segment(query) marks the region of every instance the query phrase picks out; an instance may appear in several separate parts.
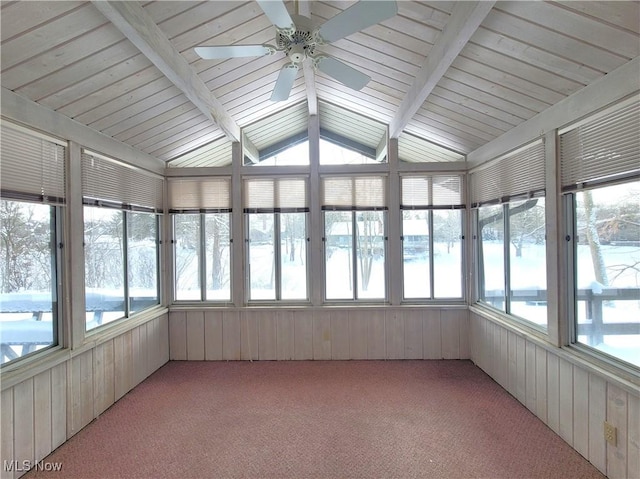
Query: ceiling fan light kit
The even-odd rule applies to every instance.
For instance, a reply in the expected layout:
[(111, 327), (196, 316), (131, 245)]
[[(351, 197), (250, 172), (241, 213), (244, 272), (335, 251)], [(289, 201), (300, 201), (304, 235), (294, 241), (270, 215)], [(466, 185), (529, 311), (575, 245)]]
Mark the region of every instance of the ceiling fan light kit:
[(314, 26), (310, 18), (289, 14), (282, 0), (256, 0), (276, 29), (275, 46), (266, 44), (260, 45), (240, 45), (200, 46), (193, 49), (200, 57), (207, 60), (243, 57), (251, 57), (271, 55), (283, 51), (290, 61), (281, 68), (271, 97), (271, 101), (282, 101), (287, 100), (298, 72), (302, 68), (302, 64), (308, 57), (313, 63), (313, 67), (350, 88), (356, 90), (362, 89), (370, 80), (369, 76), (335, 58), (316, 52), (316, 47), (335, 41), (392, 17), (397, 14), (397, 5), (395, 1), (370, 1), (362, 0), (328, 20), (318, 28)]

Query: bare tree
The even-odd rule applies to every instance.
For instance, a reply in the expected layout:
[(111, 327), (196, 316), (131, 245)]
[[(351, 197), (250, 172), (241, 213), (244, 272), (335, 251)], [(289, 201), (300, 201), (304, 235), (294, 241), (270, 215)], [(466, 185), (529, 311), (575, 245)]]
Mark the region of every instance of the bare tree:
[(230, 232), (229, 215), (225, 213), (217, 214), (208, 214), (206, 217), (206, 232), (207, 240), (210, 246), (211, 263), (210, 280), (210, 285), (212, 289), (217, 290), (222, 288), (227, 285), (229, 280), (228, 263), (226, 259), (228, 255)]
[(14, 201), (2, 200), (0, 204), (0, 245), (2, 254), (0, 287), (2, 292), (14, 292), (31, 289), (49, 289), (51, 285), (51, 247), (50, 216), (38, 218), (34, 211), (38, 206)]
[(532, 199), (526, 201), (519, 206), (509, 207), (509, 238), (516, 251), (516, 257), (522, 257), (524, 243), (532, 240), (538, 244), (544, 239), (545, 229), (545, 216), (544, 205), (538, 205), (538, 199)]
[(596, 281), (605, 286), (609, 285), (608, 277), (598, 231), (597, 226), (596, 210), (593, 203), (592, 193), (589, 189), (583, 192), (585, 216), (586, 216), (586, 236), (591, 255)]

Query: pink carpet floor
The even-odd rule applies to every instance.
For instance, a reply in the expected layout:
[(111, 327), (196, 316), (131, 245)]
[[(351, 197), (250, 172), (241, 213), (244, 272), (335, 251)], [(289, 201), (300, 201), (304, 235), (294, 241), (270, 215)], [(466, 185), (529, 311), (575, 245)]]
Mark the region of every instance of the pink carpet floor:
[(605, 477), (470, 361), (337, 361), (327, 362), (169, 362), (47, 458), (47, 462), (63, 462), (61, 473), (30, 471), (27, 479), (56, 478), (385, 478), (533, 478), (584, 479)]

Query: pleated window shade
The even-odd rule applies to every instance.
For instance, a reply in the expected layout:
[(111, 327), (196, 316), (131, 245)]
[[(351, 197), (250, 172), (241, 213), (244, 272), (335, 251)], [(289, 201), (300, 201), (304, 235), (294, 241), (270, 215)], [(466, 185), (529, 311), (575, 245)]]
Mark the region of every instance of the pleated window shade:
[(82, 190), (84, 204), (136, 210), (161, 212), (163, 208), (163, 198), (164, 180), (161, 176), (91, 152), (83, 149), (82, 156)]
[(173, 178), (168, 180), (170, 211), (172, 213), (202, 213), (231, 212), (231, 181), (230, 177), (204, 177), (202, 178)]
[(65, 162), (66, 148), (60, 142), (3, 121), (0, 127), (1, 140), (0, 145), (0, 182), (3, 199), (25, 200), (48, 204), (63, 204), (65, 200)]
[(463, 205), (462, 184), (462, 178), (457, 175), (413, 175), (409, 176), (403, 176), (401, 180), (401, 209), (428, 209), (461, 207)]
[(640, 174), (640, 101), (638, 96), (634, 99), (605, 112), (592, 120), (584, 122), (560, 135), (561, 179), (563, 190), (571, 190), (581, 187), (590, 182)]
[(529, 197), (544, 193), (545, 187), (545, 159), (544, 144), (541, 139), (496, 160), (491, 161), (471, 171), (470, 181), (471, 185), (471, 201), (474, 206), (496, 202), (505, 202), (518, 197)]
[(291, 212), (305, 212), (309, 210), (307, 190), (307, 182), (305, 178), (249, 178), (244, 180), (244, 211), (248, 213)]
[(386, 192), (386, 178), (382, 176), (362, 176), (358, 177), (326, 177), (322, 178), (322, 208), (326, 210), (378, 210), (387, 209)]

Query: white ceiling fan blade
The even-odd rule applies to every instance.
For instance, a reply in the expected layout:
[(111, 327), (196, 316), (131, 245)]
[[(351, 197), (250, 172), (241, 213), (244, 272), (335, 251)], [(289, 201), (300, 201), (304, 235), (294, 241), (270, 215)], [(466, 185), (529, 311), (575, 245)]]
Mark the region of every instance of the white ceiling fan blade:
[(355, 90), (361, 90), (370, 80), (369, 76), (359, 71), (332, 57), (321, 57), (317, 64), (317, 68), (321, 71), (342, 83), (346, 86)]
[(210, 60), (213, 59), (220, 59), (244, 57), (254, 57), (267, 55), (273, 53), (273, 48), (266, 45), (228, 45), (224, 46), (200, 46), (194, 48), (195, 53), (204, 59)]
[(288, 99), (292, 87), (299, 68), (296, 64), (290, 63), (284, 65), (280, 71), (277, 81), (271, 96), (271, 101), (283, 101)]
[(257, 2), (271, 22), (272, 24), (281, 29), (288, 29), (294, 26), (293, 20), (289, 14), (283, 1), (281, 0), (257, 0)]
[(323, 40), (328, 43), (335, 41), (392, 17), (397, 14), (397, 5), (395, 1), (371, 1), (361, 0), (342, 12), (325, 22), (320, 28), (319, 33)]

